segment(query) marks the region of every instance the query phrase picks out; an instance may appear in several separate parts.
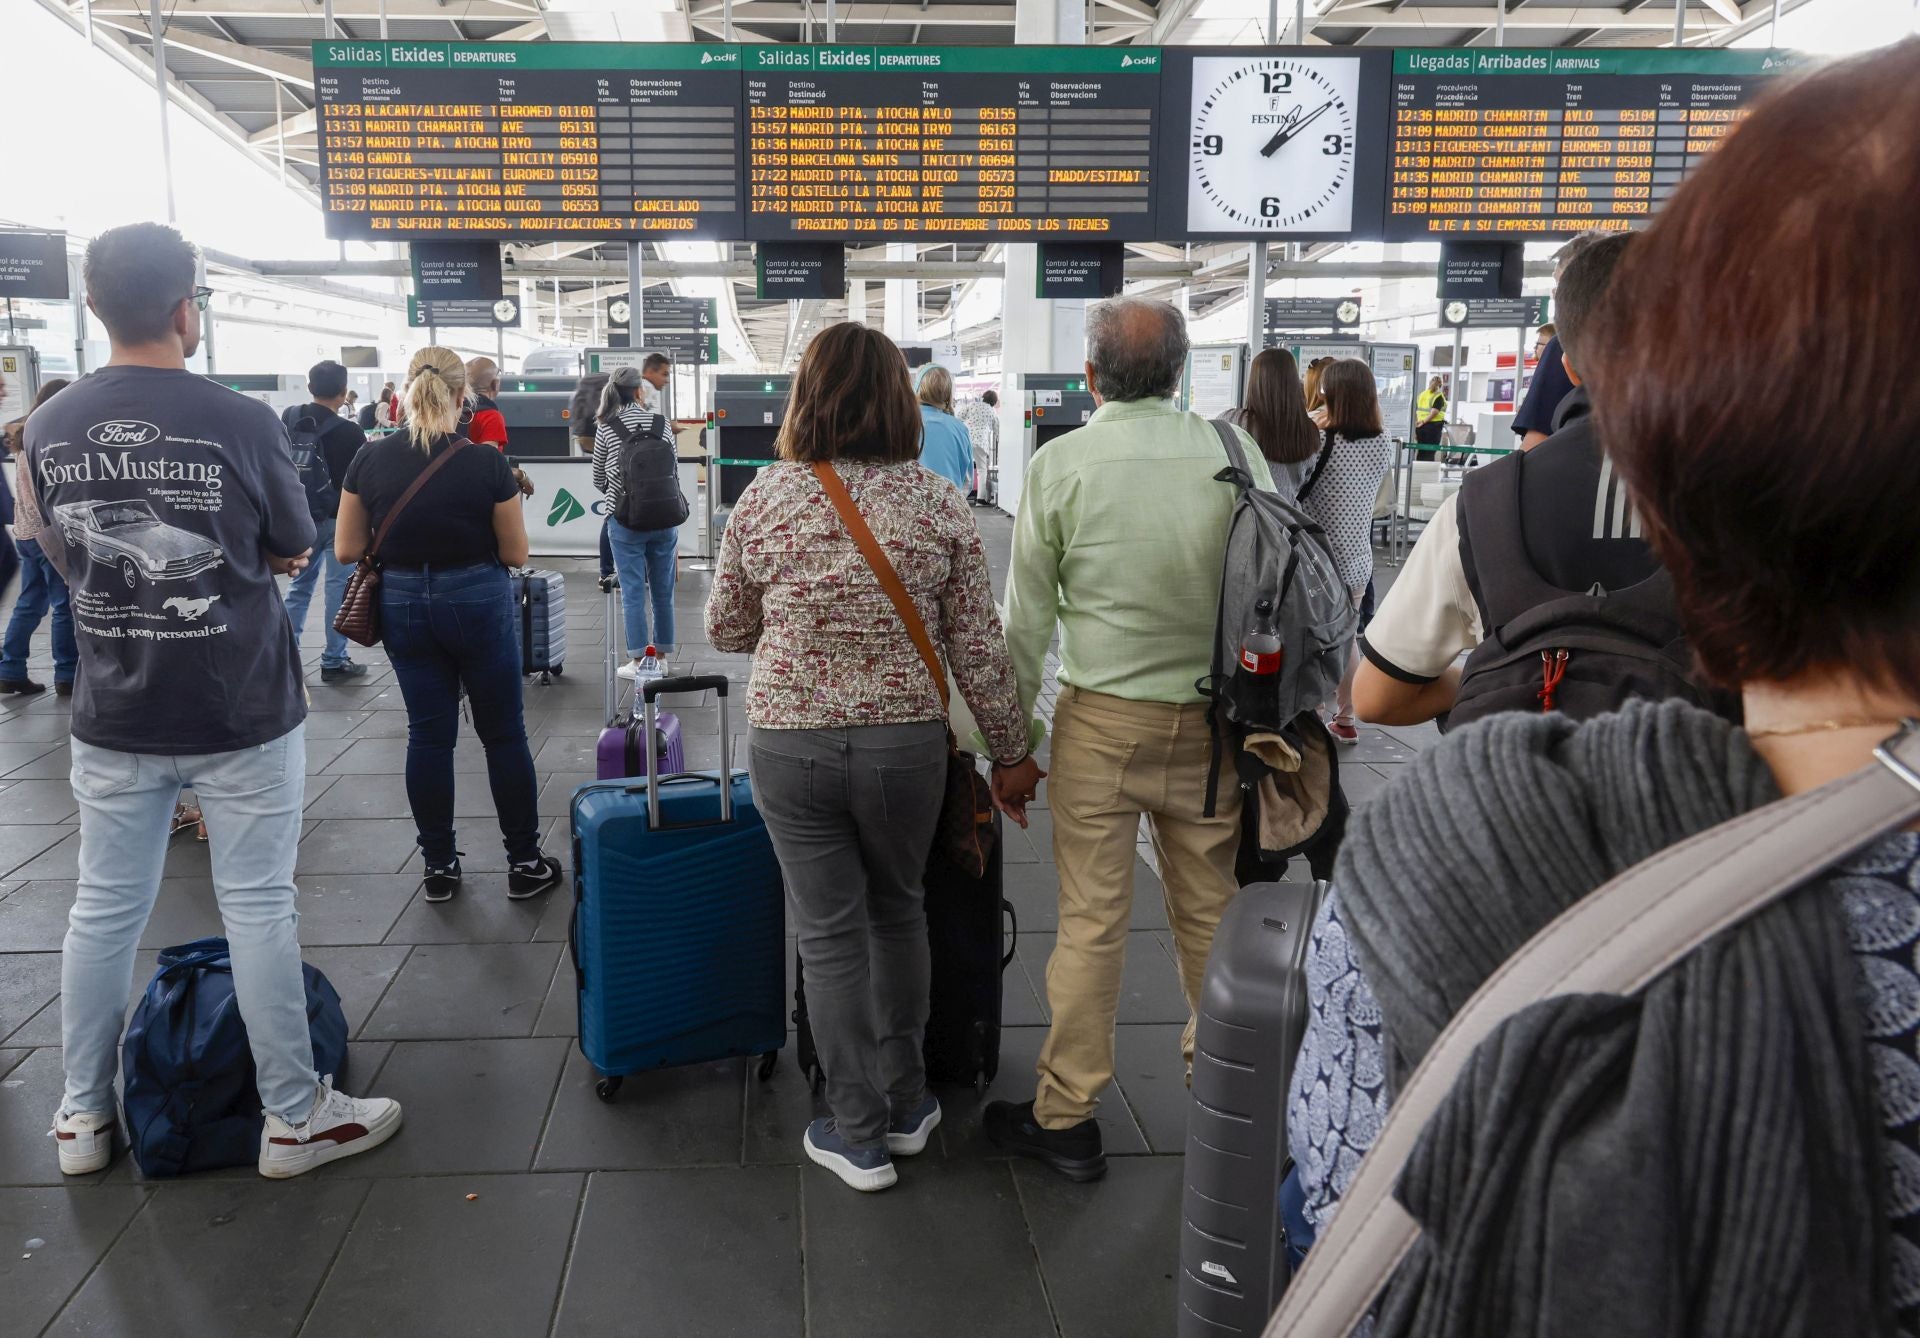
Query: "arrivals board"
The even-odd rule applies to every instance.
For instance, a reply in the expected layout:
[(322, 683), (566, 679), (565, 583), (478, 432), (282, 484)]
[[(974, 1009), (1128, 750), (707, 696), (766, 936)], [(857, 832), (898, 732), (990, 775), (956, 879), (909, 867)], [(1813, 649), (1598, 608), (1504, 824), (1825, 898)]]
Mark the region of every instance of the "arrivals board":
[(1648, 222), (1684, 179), (1745, 118), (1750, 100), (1791, 63), (1779, 53), (1761, 50), (1624, 50), (1498, 49), (1396, 50), (1391, 95), (1392, 139), (1385, 231), (1390, 243), (1462, 236), (1556, 237), (1591, 230), (1628, 230)]
[(741, 236), (740, 47), (693, 44), (571, 43), (528, 44), (330, 41), (313, 44), (321, 189), (326, 236), (345, 239), (606, 237), (735, 238)]
[(747, 168), (747, 237), (757, 241), (1072, 237), (1081, 240), (1151, 240), (1156, 234), (1152, 128), (1158, 107), (1161, 53), (1130, 48), (781, 46), (747, 46), (743, 62)]

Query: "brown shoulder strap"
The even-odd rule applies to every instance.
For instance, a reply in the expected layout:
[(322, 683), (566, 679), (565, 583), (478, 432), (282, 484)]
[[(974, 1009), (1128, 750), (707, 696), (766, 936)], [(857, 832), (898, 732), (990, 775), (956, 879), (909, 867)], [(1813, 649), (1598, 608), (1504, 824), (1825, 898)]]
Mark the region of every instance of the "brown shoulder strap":
[(465, 438), (455, 438), (439, 457), (432, 459), (422, 471), (403, 492), (380, 525), (366, 554), (367, 559), (375, 558), (386, 536), (401, 513), (439, 469), (457, 452), (469, 444)]
[(832, 465), (823, 461), (814, 461), (812, 467), (815, 475), (839, 514), (847, 530), (903, 622), (936, 686), (944, 710), (949, 707), (949, 695), (946, 675), (917, 608)]

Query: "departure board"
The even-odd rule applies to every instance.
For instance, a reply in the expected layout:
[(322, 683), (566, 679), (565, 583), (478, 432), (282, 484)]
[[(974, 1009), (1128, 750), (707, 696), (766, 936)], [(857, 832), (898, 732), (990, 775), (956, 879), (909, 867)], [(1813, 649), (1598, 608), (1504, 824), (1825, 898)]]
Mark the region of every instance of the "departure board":
[(746, 47), (743, 65), (747, 166), (747, 236), (756, 240), (1073, 236), (1085, 240), (1151, 240), (1155, 231), (1153, 124), (1158, 108), (1161, 53), (1130, 48), (781, 46)]
[(1779, 52), (1718, 50), (1398, 50), (1394, 55), (1391, 158), (1385, 236), (1391, 242), (1462, 236), (1554, 237), (1592, 230), (1628, 230), (1645, 224), (1685, 178), (1745, 118), (1749, 101), (1789, 63)]
[(741, 237), (740, 47), (693, 44), (318, 42), (313, 48), (321, 190), (327, 237), (348, 239), (685, 237), (735, 239)]

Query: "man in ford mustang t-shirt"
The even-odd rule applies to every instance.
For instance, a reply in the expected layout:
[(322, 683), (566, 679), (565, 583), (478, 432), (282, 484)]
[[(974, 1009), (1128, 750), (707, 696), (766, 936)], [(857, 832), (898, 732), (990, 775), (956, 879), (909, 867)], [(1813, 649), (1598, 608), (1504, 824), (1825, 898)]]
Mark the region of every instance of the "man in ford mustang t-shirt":
[(111, 361), (44, 405), (25, 429), (30, 481), (48, 523), (42, 546), (68, 579), (80, 661), (72, 715), (72, 782), (81, 822), (78, 887), (62, 955), (65, 1094), (54, 1124), (60, 1168), (72, 1176), (103, 1170), (112, 1160), (116, 1119), (113, 1082), (135, 954), (160, 885), (171, 814), (184, 785), (196, 790), (211, 842), (212, 871), (265, 1117), (259, 1160), (261, 1174), (281, 1179), (382, 1143), (401, 1122), (395, 1102), (348, 1098), (314, 1073), (296, 928), (294, 870), (304, 786), (304, 697), (295, 642), (274, 576), (304, 568), (316, 533), (283, 426), (272, 410), (187, 371), (209, 290), (197, 286), (198, 254), (172, 227), (140, 223), (100, 234), (85, 260), (86, 301), (111, 336)]

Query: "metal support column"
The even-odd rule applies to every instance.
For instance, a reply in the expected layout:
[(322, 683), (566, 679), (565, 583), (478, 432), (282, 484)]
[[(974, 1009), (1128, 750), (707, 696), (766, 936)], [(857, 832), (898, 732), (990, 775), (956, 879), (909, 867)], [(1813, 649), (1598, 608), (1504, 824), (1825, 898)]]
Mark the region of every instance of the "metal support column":
[(150, 0), (149, 26), (152, 43), (156, 85), (159, 99), (159, 125), (167, 210), (166, 218), (170, 224), (176, 221), (175, 195), (171, 166), (166, 48), (162, 36), (164, 25), (161, 14), (161, 0)]
[(826, 0), (825, 12), (826, 41), (833, 44), (837, 39), (836, 5), (835, 0)]
[(1495, 41), (1495, 47), (1504, 47), (1505, 29), (1506, 0), (1495, 0), (1496, 10)]
[(645, 316), (643, 292), (644, 274), (644, 243), (638, 240), (627, 242), (627, 255), (629, 282), (631, 346), (637, 349), (645, 348)]
[(333, 0), (323, 0), (323, 30), (325, 38), (332, 39), (340, 35), (334, 19)]
[(382, 41), (387, 40), (389, 35), (388, 28), (387, 0), (380, 0), (379, 9), (379, 25), (380, 37)]
[(275, 106), (275, 122), (279, 184), (284, 189), (287, 183), (283, 99), (283, 85), (276, 77), (273, 83)]
[(1674, 17), (1673, 38), (1673, 46), (1678, 47), (1684, 45), (1686, 18), (1687, 0), (1676, 0)]
[(1777, 31), (1782, 13), (1782, 0), (1773, 0), (1769, 30), (1769, 47), (1777, 46)]

